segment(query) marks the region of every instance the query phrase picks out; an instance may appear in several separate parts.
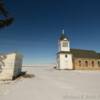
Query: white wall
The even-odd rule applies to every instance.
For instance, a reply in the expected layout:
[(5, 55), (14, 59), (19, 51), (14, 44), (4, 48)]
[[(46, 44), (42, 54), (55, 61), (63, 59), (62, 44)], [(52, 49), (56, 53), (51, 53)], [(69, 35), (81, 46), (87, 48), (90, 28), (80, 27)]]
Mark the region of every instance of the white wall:
[[(0, 80), (12, 80), (14, 76), (14, 77), (17, 76), (18, 74), (20, 74), (21, 71), (21, 67), (22, 67), (22, 56), (19, 57), (20, 59), (16, 59), (19, 54), (16, 54), (16, 53), (7, 54), (7, 55), (5, 55), (5, 59), (2, 60), (3, 63), (4, 63), (4, 66), (2, 67), (2, 72), (0, 73)], [(16, 64), (16, 63), (19, 60), (21, 62)], [(17, 70), (19, 70), (18, 72)], [(17, 71), (17, 72), (16, 72)]]
[(15, 60), (14, 75), (15, 78), (17, 76), (21, 73), (22, 69), (22, 55), (18, 54), (17, 53)]
[(61, 55), (60, 53), (57, 59), (58, 65), (58, 69), (73, 69), (72, 56), (72, 54), (67, 54), (67, 59), (65, 56), (66, 54), (61, 53)]

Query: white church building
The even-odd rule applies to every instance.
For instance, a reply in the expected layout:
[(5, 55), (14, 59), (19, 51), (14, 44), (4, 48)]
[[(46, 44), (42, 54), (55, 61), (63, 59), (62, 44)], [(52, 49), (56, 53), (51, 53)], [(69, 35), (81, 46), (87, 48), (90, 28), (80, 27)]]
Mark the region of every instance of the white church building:
[(64, 31), (65, 30), (63, 30), (60, 38), (58, 42), (59, 45), (58, 46), (59, 49), (57, 55), (57, 69), (61, 69), (76, 70), (100, 70), (100, 53), (95, 52), (97, 51), (91, 50), (75, 49), (71, 49), (70, 46), (70, 42), (69, 38), (65, 36)]

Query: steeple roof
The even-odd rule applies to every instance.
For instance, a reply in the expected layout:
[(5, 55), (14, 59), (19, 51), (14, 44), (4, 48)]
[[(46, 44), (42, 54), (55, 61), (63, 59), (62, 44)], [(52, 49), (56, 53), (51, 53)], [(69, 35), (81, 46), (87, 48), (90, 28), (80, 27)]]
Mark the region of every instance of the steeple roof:
[(60, 40), (61, 40), (67, 39), (69, 42), (69, 39), (66, 35), (65, 37), (64, 30), (63, 28), (60, 38)]

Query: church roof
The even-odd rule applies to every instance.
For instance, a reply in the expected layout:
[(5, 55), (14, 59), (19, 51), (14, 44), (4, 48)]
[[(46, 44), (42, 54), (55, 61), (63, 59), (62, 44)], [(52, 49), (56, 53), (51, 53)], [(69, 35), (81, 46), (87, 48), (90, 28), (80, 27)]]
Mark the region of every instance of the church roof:
[(100, 53), (96, 53), (98, 52), (92, 50), (88, 50), (76, 49), (71, 49), (71, 53), (73, 54), (73, 57), (78, 58), (87, 58), (100, 59)]
[(62, 51), (58, 52), (58, 54), (61, 53), (68, 54), (72, 54), (74, 58), (83, 58), (96, 59), (100, 59), (100, 53), (95, 52), (97, 51), (90, 50), (76, 49), (72, 49), (69, 51)]

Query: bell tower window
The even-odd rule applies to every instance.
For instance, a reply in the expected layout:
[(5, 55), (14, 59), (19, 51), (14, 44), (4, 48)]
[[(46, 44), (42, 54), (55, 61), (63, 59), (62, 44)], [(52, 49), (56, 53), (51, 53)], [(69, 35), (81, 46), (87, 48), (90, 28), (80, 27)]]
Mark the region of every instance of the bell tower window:
[(63, 47), (67, 47), (67, 42), (65, 41), (63, 41)]

